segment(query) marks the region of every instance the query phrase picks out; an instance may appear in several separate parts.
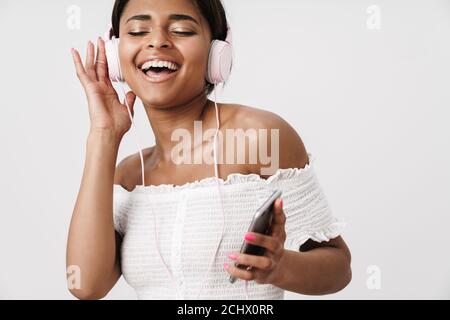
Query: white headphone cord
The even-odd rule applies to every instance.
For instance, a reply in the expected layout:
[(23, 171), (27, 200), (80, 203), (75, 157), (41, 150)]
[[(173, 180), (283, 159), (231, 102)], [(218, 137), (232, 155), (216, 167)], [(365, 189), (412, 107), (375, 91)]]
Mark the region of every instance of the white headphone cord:
[[(217, 152), (217, 139), (220, 127), (220, 121), (217, 103), (216, 85), (214, 85), (216, 120), (217, 129), (214, 138), (214, 147), (213, 151), (214, 155), (214, 163), (215, 175), (218, 189), (222, 212), (222, 228), (221, 237), (218, 243), (213, 257), (209, 265), (207, 273), (206, 273), (199, 292), (196, 299), (198, 299), (203, 289), (212, 265), (214, 262), (224, 235), (225, 223), (225, 217), (222, 192), (219, 180)], [(156, 226), (156, 215), (153, 209), (152, 201), (149, 201), (151, 208), (154, 224), (154, 239), (158, 254), (166, 269), (176, 289), (178, 297), (181, 299), (180, 289), (174, 276), (164, 259), (158, 245), (158, 234)], [(139, 132), (134, 122), (128, 102), (124, 87), (121, 81), (116, 78), (124, 95), (125, 104), (127, 108), (131, 124), (135, 131)], [(141, 145), (137, 133), (135, 136), (140, 155), (142, 179), (142, 186), (145, 187), (144, 163)], [(245, 282), (246, 299), (248, 300), (248, 281)]]
[[(142, 186), (145, 187), (145, 183), (144, 164), (142, 150), (142, 144), (140, 144), (138, 132), (137, 128), (134, 122), (128, 102), (126, 98), (126, 94), (123, 83), (116, 78), (116, 80), (120, 85), (120, 87), (125, 97), (125, 104), (127, 108), (129, 116), (132, 126), (134, 129), (136, 134), (135, 135), (136, 141), (140, 155), (141, 164), (142, 182)], [(180, 300), (181, 298), (179, 287), (172, 273), (162, 256), (162, 254), (158, 245), (158, 237), (156, 225), (156, 217), (155, 212), (153, 209), (152, 202), (150, 199), (149, 203), (151, 208), (153, 218), (154, 226), (154, 236), (155, 246), (157, 250), (158, 254), (166, 269), (175, 287), (178, 296)], [(150, 197), (146, 194), (149, 199)]]
[(211, 260), (208, 269), (207, 273), (206, 273), (199, 292), (197, 297), (197, 301), (204, 287), (204, 285), (207, 279), (206, 278), (209, 273), (212, 266), (215, 260), (220, 247), (220, 245), (223, 239), (225, 227), (225, 215), (224, 211), (222, 191), (219, 180), (220, 180), (218, 169), (217, 145), (216, 143), (220, 128), (220, 120), (218, 107), (217, 102), (216, 88), (216, 84), (214, 84), (215, 105), (216, 123), (217, 128), (214, 137), (213, 145), (214, 163), (215, 176), (218, 190), (218, 193), (220, 200), (222, 212), (222, 227), (221, 236), (216, 248), (214, 255)]
[[(217, 101), (216, 88), (216, 84), (214, 84), (214, 99), (216, 115), (216, 122), (217, 128), (216, 132), (214, 136), (214, 163), (215, 175), (221, 203), (222, 211), (222, 234), (219, 242), (217, 246), (215, 254), (209, 267), (214, 261), (221, 243), (222, 242), (225, 226), (225, 216), (223, 202), (223, 198), (222, 189), (219, 182), (220, 179), (218, 169), (217, 148), (217, 144), (216, 142), (220, 127), (220, 121), (218, 108)], [(249, 281), (245, 280), (245, 292), (246, 300), (249, 300), (248, 287), (248, 282)]]
[[(127, 97), (124, 87), (123, 83), (121, 82), (117, 76), (116, 75), (115, 80), (115, 81), (120, 84), (120, 87), (124, 95), (125, 104), (127, 107), (128, 112), (131, 123), (131, 124), (137, 133), (137, 128), (134, 123), (130, 108), (128, 104)], [(140, 154), (141, 164), (141, 170), (143, 186), (145, 186), (144, 164), (142, 150), (141, 148), (142, 144), (140, 144), (139, 137), (138, 133), (135, 136), (138, 149)], [(112, 39), (111, 39), (114, 45), (113, 46), (115, 51), (118, 67), (119, 65), (118, 71), (119, 69), (119, 76), (122, 80), (124, 78), (123, 77), (120, 64), (118, 47), (117, 38), (113, 36)]]

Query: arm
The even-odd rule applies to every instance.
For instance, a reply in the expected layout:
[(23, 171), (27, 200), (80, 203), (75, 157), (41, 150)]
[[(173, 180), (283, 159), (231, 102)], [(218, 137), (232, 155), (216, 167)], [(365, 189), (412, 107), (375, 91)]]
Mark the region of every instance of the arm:
[[(117, 94), (109, 78), (105, 46), (104, 42), (99, 38), (96, 56), (94, 44), (89, 41), (87, 49), (86, 60), (84, 65), (77, 50), (72, 49), (72, 55), (77, 75), (83, 87), (87, 97), (91, 127), (87, 142), (86, 157), (85, 165), (80, 188), (71, 220), (68, 237), (66, 262), (68, 269), (72, 266), (78, 266), (73, 270), (79, 270), (80, 288), (68, 288), (73, 295), (81, 299), (98, 299), (104, 297), (114, 285), (121, 274), (118, 251), (120, 244), (120, 238), (114, 230), (113, 215), (113, 182), (117, 174), (115, 167), (120, 142), (125, 133), (130, 129), (131, 123), (126, 105), (120, 102)], [(135, 97), (134, 93), (130, 92), (125, 97), (133, 115)]]
[[(301, 294), (320, 295), (334, 293), (343, 289), (351, 280), (351, 256), (348, 248), (341, 236), (326, 242), (319, 243), (309, 240), (299, 248), (300, 252), (283, 249), (286, 236), (284, 227), (286, 218), (282, 209), (282, 203), (275, 204), (276, 212), (276, 228), (271, 237), (257, 234), (253, 234), (254, 240), (246, 239), (247, 242), (264, 247), (271, 253), (266, 257), (258, 257), (242, 254), (232, 254), (230, 259), (245, 265), (251, 265), (256, 267), (254, 272), (238, 269), (225, 263), (225, 269), (238, 278), (246, 280), (255, 280), (258, 284), (270, 283), (283, 289)], [(302, 140), (295, 130), (283, 119), (272, 113), (264, 112), (262, 116), (258, 116), (260, 112), (255, 116), (247, 118), (251, 121), (247, 126), (255, 126), (254, 122), (257, 122), (257, 126), (262, 128), (279, 130), (279, 163), (281, 168), (303, 168), (308, 162), (308, 156)], [(248, 167), (249, 172), (259, 174), (261, 165), (260, 163)], [(267, 145), (271, 146), (270, 140)], [(270, 154), (274, 156), (271, 149)]]
[(118, 148), (120, 140), (107, 132), (91, 131), (88, 137), (86, 159), (81, 185), (71, 220), (67, 246), (67, 255), (66, 259), (67, 267), (74, 265), (78, 266), (81, 272), (81, 289), (70, 289), (71, 294), (80, 299), (98, 299), (104, 297), (116, 283), (121, 274), (116, 245), (120, 240), (114, 229), (112, 212), (113, 196), (113, 185)]
[(300, 249), (308, 251), (300, 252), (286, 250), (284, 255), (280, 262), (280, 269), (283, 270), (279, 278), (274, 285), (286, 290), (302, 294), (313, 295), (321, 295), (334, 293), (339, 291), (346, 287), (351, 280), (352, 275), (350, 266), (351, 260), (350, 252), (343, 239), (340, 236), (325, 243), (317, 243), (309, 240), (305, 247), (310, 247), (307, 249)]

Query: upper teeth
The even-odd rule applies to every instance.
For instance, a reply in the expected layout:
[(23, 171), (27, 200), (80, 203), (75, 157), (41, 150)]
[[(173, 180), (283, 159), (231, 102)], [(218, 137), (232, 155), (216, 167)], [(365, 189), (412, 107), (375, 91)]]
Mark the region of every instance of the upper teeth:
[(178, 67), (175, 63), (167, 61), (148, 61), (144, 63), (141, 68), (142, 70), (146, 70), (150, 68), (151, 67), (166, 67), (171, 70), (177, 70), (178, 68)]

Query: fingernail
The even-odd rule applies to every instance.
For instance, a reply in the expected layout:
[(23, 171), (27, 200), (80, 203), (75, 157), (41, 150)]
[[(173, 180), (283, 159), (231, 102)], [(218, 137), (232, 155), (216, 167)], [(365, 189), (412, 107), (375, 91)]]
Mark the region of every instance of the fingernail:
[(227, 256), (232, 260), (236, 260), (238, 256), (236, 255), (238, 254), (232, 253), (231, 253)]
[(226, 263), (224, 263), (224, 268), (226, 271), (229, 267), (230, 266)]
[(255, 239), (255, 236), (253, 234), (249, 233), (248, 232), (245, 236), (245, 240), (251, 241)]
[(280, 207), (283, 208), (283, 201), (281, 198), (280, 203)]

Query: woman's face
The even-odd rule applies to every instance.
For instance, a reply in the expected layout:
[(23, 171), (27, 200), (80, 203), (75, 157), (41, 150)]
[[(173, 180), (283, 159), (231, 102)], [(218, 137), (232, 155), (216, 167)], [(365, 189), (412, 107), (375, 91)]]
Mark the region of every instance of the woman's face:
[[(120, 40), (119, 49), (120, 61), (123, 75), (126, 81), (135, 94), (146, 104), (156, 107), (166, 107), (175, 106), (191, 100), (205, 90), (206, 81), (205, 76), (211, 39), (211, 32), (207, 23), (191, 0), (130, 0), (123, 13), (120, 22)], [(140, 68), (150, 65), (145, 63), (152, 59), (175, 62), (178, 70), (169, 75), (156, 74), (152, 69), (147, 74)], [(167, 80), (161, 81), (167, 76)], [(164, 70), (166, 74), (170, 71)]]

